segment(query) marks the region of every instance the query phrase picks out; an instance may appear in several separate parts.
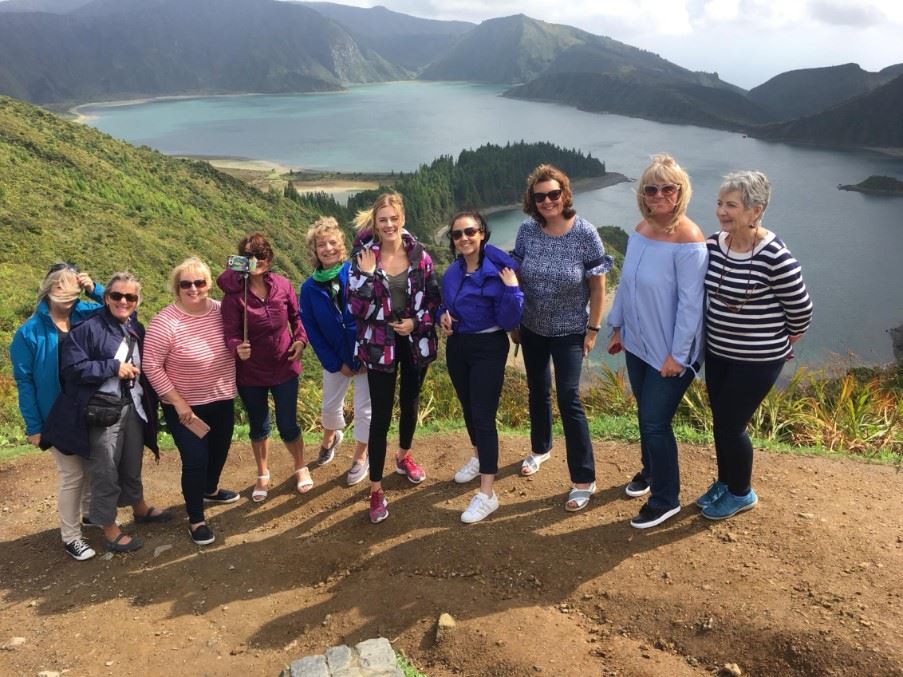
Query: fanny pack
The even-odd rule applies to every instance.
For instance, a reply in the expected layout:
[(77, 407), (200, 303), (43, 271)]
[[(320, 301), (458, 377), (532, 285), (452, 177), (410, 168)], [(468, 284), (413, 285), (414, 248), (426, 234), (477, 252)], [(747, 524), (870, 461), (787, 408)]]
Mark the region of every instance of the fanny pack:
[(88, 401), (85, 411), (85, 419), (88, 425), (92, 427), (109, 427), (118, 421), (122, 411), (122, 407), (128, 402), (119, 394), (114, 395), (112, 394), (99, 392), (94, 394)]

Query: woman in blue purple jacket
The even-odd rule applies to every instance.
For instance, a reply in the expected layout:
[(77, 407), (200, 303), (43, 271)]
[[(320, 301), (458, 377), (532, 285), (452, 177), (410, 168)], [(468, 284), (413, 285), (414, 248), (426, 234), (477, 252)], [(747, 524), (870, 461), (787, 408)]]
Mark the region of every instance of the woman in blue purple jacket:
[(515, 262), (500, 249), (487, 244), (490, 233), (485, 219), (478, 212), (468, 211), (456, 214), (450, 221), (449, 234), (452, 252), (458, 256), (448, 268), (442, 280), (443, 305), (439, 313), (441, 330), (448, 337), (446, 354), (449, 374), (461, 404), (467, 429), (474, 452), (454, 478), (457, 483), (467, 483), (480, 475), (480, 488), (461, 517), (463, 523), (479, 522), (498, 508), (498, 499), (492, 487), (498, 468), (498, 434), (495, 421), (503, 382), (509, 346), (507, 331), (519, 326), (523, 307), (523, 294), (518, 285)]

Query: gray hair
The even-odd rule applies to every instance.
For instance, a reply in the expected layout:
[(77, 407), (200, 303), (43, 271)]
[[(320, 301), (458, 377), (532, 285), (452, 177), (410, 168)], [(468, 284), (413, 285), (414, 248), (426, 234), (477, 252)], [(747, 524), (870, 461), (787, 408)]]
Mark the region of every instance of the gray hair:
[(135, 290), (139, 298), (138, 305), (140, 305), (142, 300), (141, 289), (141, 284), (133, 273), (126, 271), (119, 271), (112, 275), (104, 291), (104, 300), (108, 298), (114, 284), (118, 283), (131, 284), (135, 286)]
[(742, 203), (746, 209), (750, 209), (757, 205), (761, 206), (762, 210), (755, 224), (760, 225), (771, 196), (771, 185), (765, 174), (759, 171), (745, 170), (730, 173), (725, 176), (719, 189), (719, 194), (737, 191), (741, 196)]

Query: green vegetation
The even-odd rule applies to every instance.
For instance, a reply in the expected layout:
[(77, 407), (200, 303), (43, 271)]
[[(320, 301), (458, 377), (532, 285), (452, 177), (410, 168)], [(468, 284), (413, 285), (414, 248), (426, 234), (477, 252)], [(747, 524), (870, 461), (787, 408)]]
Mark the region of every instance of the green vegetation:
[(335, 216), (342, 223), (349, 223), (358, 210), (368, 208), (379, 194), (393, 189), (404, 195), (407, 226), (418, 238), (431, 243), (436, 232), (457, 211), (463, 209), (481, 209), (493, 206), (521, 203), (525, 178), (540, 163), (550, 163), (562, 169), (572, 180), (605, 176), (605, 163), (576, 149), (564, 149), (550, 143), (527, 143), (523, 141), (503, 146), (487, 144), (476, 149), (462, 151), (456, 160), (450, 156), (441, 156), (428, 165), (424, 164), (414, 172), (398, 174), (391, 185), (382, 185), (377, 189), (359, 193), (350, 199), (347, 207), (340, 205), (330, 196), (323, 193), (298, 193), (291, 184), (286, 186), (285, 195), (310, 209)]
[(852, 185), (842, 185), (838, 186), (839, 189), (877, 195), (903, 196), (903, 182), (892, 177), (884, 176), (877, 176), (873, 175), (858, 184)]

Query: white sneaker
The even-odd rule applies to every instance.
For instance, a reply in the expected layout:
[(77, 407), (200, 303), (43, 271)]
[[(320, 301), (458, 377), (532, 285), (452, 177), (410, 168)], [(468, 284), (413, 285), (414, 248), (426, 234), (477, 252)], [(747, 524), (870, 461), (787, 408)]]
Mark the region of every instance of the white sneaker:
[(492, 496), (488, 497), (479, 490), (473, 497), (468, 507), (461, 515), (461, 521), (466, 524), (474, 523), (480, 521), (499, 508), (499, 504), (497, 496), (494, 491)]
[(480, 474), (480, 469), (478, 457), (471, 456), (467, 461), (454, 475), (454, 481), (459, 484), (465, 484), (470, 482)]

